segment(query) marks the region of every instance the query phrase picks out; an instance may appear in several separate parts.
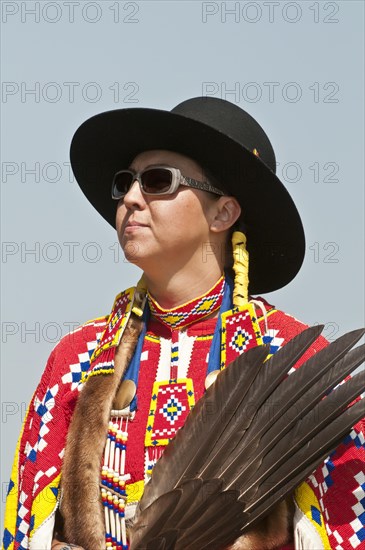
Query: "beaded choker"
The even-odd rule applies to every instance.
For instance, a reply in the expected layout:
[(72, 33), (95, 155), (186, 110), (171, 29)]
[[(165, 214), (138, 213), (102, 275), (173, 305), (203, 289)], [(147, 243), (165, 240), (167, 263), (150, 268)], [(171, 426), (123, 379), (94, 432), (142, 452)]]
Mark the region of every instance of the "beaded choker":
[(214, 286), (206, 293), (173, 309), (162, 309), (148, 292), (148, 302), (151, 314), (172, 331), (179, 330), (185, 328), (193, 323), (204, 319), (219, 309), (222, 302), (225, 286), (225, 279), (223, 275)]

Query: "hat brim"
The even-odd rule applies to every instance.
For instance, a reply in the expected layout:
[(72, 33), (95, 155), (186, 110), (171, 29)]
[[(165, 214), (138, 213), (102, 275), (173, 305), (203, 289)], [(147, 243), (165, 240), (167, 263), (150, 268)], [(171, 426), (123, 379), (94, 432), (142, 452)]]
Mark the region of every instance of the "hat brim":
[(128, 167), (135, 155), (148, 150), (165, 149), (181, 153), (194, 159), (211, 173), (220, 182), (227, 192), (236, 197), (242, 207), (242, 219), (245, 225), (250, 258), (249, 279), (249, 290), (253, 295), (274, 291), (286, 285), (295, 277), (303, 262), (305, 249), (304, 233), (299, 214), (291, 197), (276, 175), (256, 156), (225, 134), (201, 122), (167, 111), (142, 108), (131, 108), (104, 112), (86, 120), (77, 130), (72, 140), (70, 153), (73, 172), (82, 191), (98, 212), (114, 227), (117, 204), (111, 197), (111, 182), (116, 171)]

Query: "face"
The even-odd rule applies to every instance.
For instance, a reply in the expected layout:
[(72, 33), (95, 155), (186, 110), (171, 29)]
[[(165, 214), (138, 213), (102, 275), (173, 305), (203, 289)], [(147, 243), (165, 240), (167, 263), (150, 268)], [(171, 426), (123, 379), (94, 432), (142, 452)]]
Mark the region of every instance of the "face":
[[(210, 237), (210, 226), (215, 214), (215, 207), (218, 197), (210, 193), (182, 186), (172, 195), (159, 196), (143, 195), (136, 180), (125, 196), (119, 203), (117, 209), (116, 224), (119, 241), (128, 260), (145, 270), (152, 264), (162, 267), (166, 261), (175, 263), (177, 269), (196, 255), (201, 258), (202, 243), (208, 242)], [(180, 154), (168, 151), (156, 151), (144, 152), (135, 157), (129, 168), (137, 172), (154, 165), (165, 165), (179, 169), (183, 175), (201, 181), (206, 181), (202, 168), (193, 160)]]

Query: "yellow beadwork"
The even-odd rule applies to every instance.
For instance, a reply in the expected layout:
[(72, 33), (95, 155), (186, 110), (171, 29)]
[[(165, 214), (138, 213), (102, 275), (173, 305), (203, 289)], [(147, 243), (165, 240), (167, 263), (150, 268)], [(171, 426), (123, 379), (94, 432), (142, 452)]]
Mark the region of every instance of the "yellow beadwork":
[[(295, 491), (294, 498), (298, 507), (305, 516), (307, 520), (319, 535), (322, 541), (324, 549), (330, 549), (331, 547), (329, 539), (327, 534), (325, 525), (326, 525), (324, 518), (322, 514), (321, 507), (313, 490), (307, 482), (303, 482)], [(318, 515), (317, 519), (314, 519), (313, 514), (314, 509)]]
[(248, 276), (249, 256), (246, 247), (246, 236), (240, 231), (234, 231), (232, 237), (233, 259), (234, 261), (233, 268), (235, 275), (233, 297), (233, 303), (234, 307), (241, 307), (248, 303), (248, 285), (249, 281)]

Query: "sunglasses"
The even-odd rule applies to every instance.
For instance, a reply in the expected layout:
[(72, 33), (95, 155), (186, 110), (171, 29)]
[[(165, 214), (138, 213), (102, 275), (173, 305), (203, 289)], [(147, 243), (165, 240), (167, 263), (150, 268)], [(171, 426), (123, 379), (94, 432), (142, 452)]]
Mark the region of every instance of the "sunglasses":
[(181, 185), (205, 191), (223, 196), (225, 194), (222, 190), (217, 188), (206, 182), (202, 182), (182, 175), (179, 169), (163, 166), (154, 166), (137, 173), (131, 170), (122, 170), (117, 172), (114, 176), (112, 186), (112, 198), (116, 200), (122, 199), (128, 192), (136, 179), (139, 183), (141, 191), (144, 195), (167, 195), (175, 193)]

